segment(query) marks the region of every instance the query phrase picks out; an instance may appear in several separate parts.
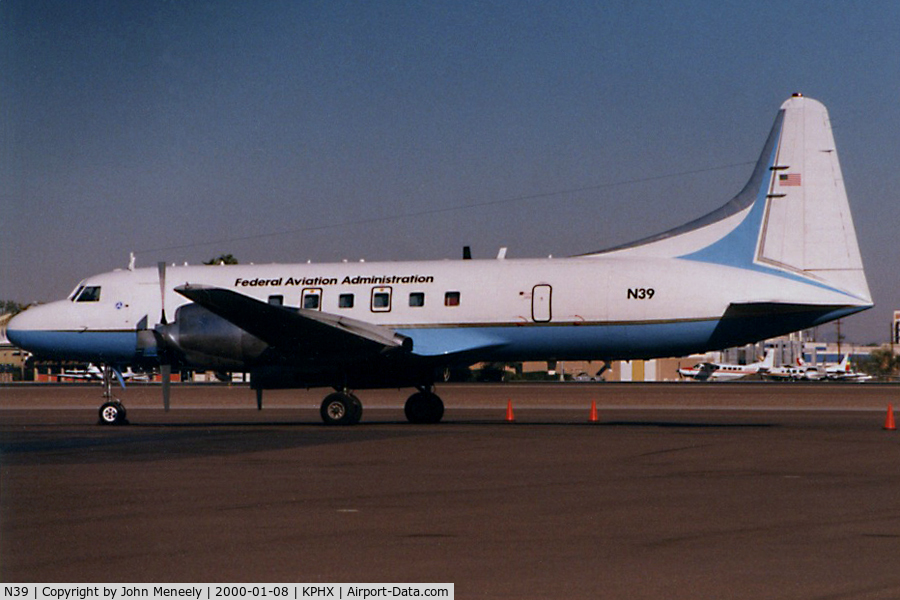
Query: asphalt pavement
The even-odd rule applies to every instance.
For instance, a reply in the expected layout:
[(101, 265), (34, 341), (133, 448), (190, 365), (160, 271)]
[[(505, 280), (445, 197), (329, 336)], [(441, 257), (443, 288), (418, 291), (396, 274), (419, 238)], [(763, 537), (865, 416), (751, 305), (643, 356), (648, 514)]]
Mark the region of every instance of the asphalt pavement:
[[(129, 409), (129, 426), (97, 426), (98, 388), (62, 386), (0, 388), (0, 581), (18, 582), (454, 582), (458, 598), (900, 598), (900, 433), (883, 429), (888, 403), (900, 405), (897, 387), (860, 385), (657, 385), (559, 384), (531, 385), (444, 386), (438, 390), (448, 405), (444, 422), (435, 426), (404, 423), (402, 405), (408, 391), (359, 392), (366, 408), (359, 426), (328, 428), (317, 420), (322, 390), (268, 393), (264, 410), (257, 412), (252, 391), (239, 387), (176, 387), (168, 414), (159, 407), (158, 386), (133, 386), (121, 394)], [(598, 423), (588, 421), (590, 402), (598, 406)], [(508, 402), (514, 409), (514, 423), (505, 420)]]

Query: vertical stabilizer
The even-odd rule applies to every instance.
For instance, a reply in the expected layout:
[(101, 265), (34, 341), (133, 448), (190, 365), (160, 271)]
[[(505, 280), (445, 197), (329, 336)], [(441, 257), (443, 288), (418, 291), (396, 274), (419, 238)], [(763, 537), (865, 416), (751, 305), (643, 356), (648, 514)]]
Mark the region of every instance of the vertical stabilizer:
[(681, 258), (752, 270), (772, 272), (813, 281), (820, 285), (839, 290), (867, 303), (872, 303), (865, 275), (827, 111), (821, 102), (796, 94), (782, 105), (749, 181), (737, 196), (720, 208), (685, 225), (648, 238), (592, 254), (601, 255)]
[(769, 370), (774, 367), (774, 362), (775, 354), (774, 350), (770, 348), (766, 352), (762, 361), (759, 362), (759, 366), (764, 369)]
[(817, 279), (865, 300), (871, 299), (865, 275), (827, 110), (821, 102), (796, 95), (782, 105), (785, 117), (776, 155), (768, 202), (757, 257), (759, 263), (794, 272)]

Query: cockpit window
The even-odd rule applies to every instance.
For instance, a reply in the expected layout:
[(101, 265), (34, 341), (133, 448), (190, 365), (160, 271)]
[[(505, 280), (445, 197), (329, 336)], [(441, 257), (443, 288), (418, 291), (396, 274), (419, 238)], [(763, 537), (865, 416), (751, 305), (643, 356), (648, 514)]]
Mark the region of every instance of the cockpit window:
[(84, 289), (84, 285), (80, 285), (70, 294), (69, 298), (71, 301), (75, 301), (75, 300), (82, 291)]
[(78, 294), (75, 300), (77, 302), (96, 302), (100, 300), (101, 286), (85, 286)]

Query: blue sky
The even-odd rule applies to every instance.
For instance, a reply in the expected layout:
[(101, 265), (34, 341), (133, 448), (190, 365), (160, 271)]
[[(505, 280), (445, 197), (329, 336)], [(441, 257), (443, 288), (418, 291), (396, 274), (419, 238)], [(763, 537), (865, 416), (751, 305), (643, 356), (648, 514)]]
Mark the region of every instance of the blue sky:
[[(780, 104), (796, 90), (822, 101), (829, 109), (876, 309), (845, 320), (843, 331), (852, 342), (887, 341), (891, 311), (900, 308), (898, 191), (900, 187), (900, 3), (894, 2), (325, 2), (0, 1), (0, 192), (2, 199), (0, 298), (26, 302), (62, 298), (84, 276), (126, 266), (133, 251), (140, 267), (162, 261), (195, 263), (228, 252), (245, 262), (276, 262), (458, 258), (467, 244), (479, 258), (508, 245), (510, 257), (561, 256), (591, 251), (650, 235), (703, 215), (731, 198), (746, 182)], [(833, 327), (825, 326), (820, 337), (833, 337)]]

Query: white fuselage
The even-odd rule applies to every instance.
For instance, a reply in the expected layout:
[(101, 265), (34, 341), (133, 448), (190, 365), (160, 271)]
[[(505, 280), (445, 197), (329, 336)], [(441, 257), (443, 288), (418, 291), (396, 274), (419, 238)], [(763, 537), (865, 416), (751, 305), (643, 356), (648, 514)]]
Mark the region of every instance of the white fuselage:
[[(423, 356), (439, 356), (491, 348), (476, 360), (581, 359), (643, 358), (681, 355), (710, 349), (712, 334), (730, 303), (764, 302), (828, 307), (847, 304), (846, 294), (761, 272), (671, 258), (635, 258), (595, 256), (557, 259), (492, 260), (209, 266), (172, 266), (167, 268), (164, 307), (169, 321), (188, 300), (173, 290), (180, 284), (202, 284), (231, 290), (265, 302), (281, 302), (284, 306), (312, 308), (390, 328), (412, 338), (414, 353)], [(86, 279), (81, 286), (100, 288), (99, 299), (88, 301), (65, 300), (30, 309), (11, 324), (10, 330), (38, 352), (127, 364), (133, 357), (135, 331), (160, 324), (163, 310), (157, 268), (114, 271)]]

